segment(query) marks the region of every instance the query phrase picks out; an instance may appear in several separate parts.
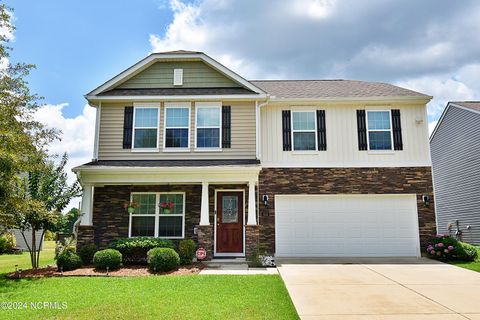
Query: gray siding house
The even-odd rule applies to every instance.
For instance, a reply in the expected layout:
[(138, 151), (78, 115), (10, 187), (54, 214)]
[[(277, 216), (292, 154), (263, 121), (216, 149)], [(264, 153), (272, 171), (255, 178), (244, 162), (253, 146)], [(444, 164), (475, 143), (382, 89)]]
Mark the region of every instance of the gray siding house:
[(437, 229), (439, 233), (449, 233), (454, 236), (456, 235), (465, 242), (480, 244), (480, 101), (472, 101), (468, 102), (449, 102), (446, 107), (430, 139), (436, 212)]

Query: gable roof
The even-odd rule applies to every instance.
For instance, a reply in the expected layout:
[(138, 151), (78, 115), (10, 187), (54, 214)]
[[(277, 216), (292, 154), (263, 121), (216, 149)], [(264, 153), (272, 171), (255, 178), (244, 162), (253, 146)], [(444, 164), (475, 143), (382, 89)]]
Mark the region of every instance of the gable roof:
[[(248, 81), (202, 52), (182, 50), (171, 51), (151, 54), (85, 95), (87, 100), (109, 99), (113, 100), (126, 99), (145, 99), (156, 98), (183, 99), (201, 96), (201, 99), (210, 99), (219, 96), (237, 99), (261, 99), (269, 97), (272, 101), (282, 101), (295, 100), (299, 101), (314, 100), (404, 100), (429, 100), (433, 97), (421, 93), (386, 83), (351, 80), (259, 80)], [(138, 88), (119, 88), (118, 86), (145, 70), (157, 62), (166, 62), (168, 61), (202, 61), (216, 71), (240, 85), (239, 89), (229, 88)]]
[(255, 80), (250, 82), (260, 88), (272, 96), (273, 99), (281, 100), (296, 99), (324, 99), (347, 98), (366, 98), (379, 97), (377, 98), (406, 97), (431, 99), (431, 96), (386, 83), (349, 80)]
[(449, 102), (455, 105), (463, 107), (469, 109), (473, 111), (479, 111), (480, 113), (480, 101), (458, 101), (454, 102)]
[(251, 90), (254, 94), (265, 95), (265, 92), (237, 74), (202, 52), (198, 52), (181, 50), (173, 51), (157, 53), (153, 53), (122, 72), (85, 95), (87, 100), (96, 98), (101, 93), (114, 89), (115, 87), (141, 72), (157, 62), (173, 60), (178, 61), (202, 61), (217, 71), (239, 84), (246, 89)]
[(430, 141), (432, 140), (437, 131), (439, 127), (443, 121), (448, 111), (451, 107), (459, 108), (468, 111), (478, 114), (480, 114), (480, 101), (455, 101), (451, 102), (448, 102), (447, 105), (443, 111), (435, 127), (430, 136)]

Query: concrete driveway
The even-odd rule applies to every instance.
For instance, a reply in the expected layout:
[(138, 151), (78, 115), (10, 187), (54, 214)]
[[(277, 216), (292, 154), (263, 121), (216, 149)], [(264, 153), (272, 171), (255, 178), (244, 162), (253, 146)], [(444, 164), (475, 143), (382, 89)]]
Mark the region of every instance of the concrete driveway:
[(361, 263), (352, 264), (338, 263), (315, 263), (315, 261), (279, 261), (278, 269), (284, 281), (299, 315), (303, 319), (339, 319), (346, 320), (357, 319), (361, 320), (370, 319), (380, 320), (387, 319), (403, 319), (407, 320), (416, 319), (428, 320), (439, 319), (451, 320), (458, 319), (471, 319), (480, 320), (480, 273), (425, 259), (367, 260)]

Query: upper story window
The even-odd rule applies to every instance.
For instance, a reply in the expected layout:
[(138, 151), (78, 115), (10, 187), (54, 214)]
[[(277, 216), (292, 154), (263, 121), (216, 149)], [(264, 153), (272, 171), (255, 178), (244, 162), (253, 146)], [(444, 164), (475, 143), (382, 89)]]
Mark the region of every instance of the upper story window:
[(165, 134), (164, 132), (165, 139), (165, 148), (189, 149), (189, 135), (190, 113), (190, 107), (185, 105), (181, 106), (177, 104), (166, 104), (165, 109)]
[(134, 107), (134, 112), (133, 149), (147, 149), (158, 148), (158, 123), (159, 107)]
[(367, 111), (367, 125), (368, 135), (367, 133), (369, 150), (392, 150), (392, 133), (391, 118), (390, 111)]
[(316, 130), (315, 111), (292, 111), (292, 124), (293, 146), (293, 150), (297, 151), (302, 150), (316, 150)]
[(207, 104), (196, 104), (196, 148), (215, 149), (220, 148), (221, 126), (221, 105), (216, 106), (215, 103), (209, 105)]

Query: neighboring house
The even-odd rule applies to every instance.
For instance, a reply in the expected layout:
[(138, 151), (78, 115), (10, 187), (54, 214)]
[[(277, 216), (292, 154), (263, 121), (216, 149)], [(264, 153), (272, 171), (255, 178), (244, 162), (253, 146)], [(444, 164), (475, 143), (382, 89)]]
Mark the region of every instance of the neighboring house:
[[(201, 52), (175, 51), (150, 55), (86, 95), (87, 100), (97, 113), (93, 161), (74, 168), (84, 188), (79, 244), (93, 242), (101, 248), (118, 237), (148, 236), (175, 239), (192, 239), (208, 250), (208, 256), (245, 256), (258, 246), (277, 256), (419, 256), (421, 247), (436, 233), (426, 109), (430, 96), (388, 84), (350, 80), (248, 81)], [(129, 214), (123, 205), (133, 200), (141, 206)], [(174, 208), (161, 208), (172, 201)], [(423, 203), (424, 196), (429, 198), (430, 204)]]
[[(21, 231), (18, 229), (13, 229), (10, 231), (14, 234), (16, 242), (16, 248), (18, 248), (25, 251), (29, 249), (28, 248), (32, 246), (32, 231), (30, 230), (25, 231), (24, 233), (25, 239), (22, 235)], [(40, 230), (35, 232), (36, 239), (36, 246), (38, 250), (42, 250), (43, 248), (43, 242), (44, 242), (42, 238), (43, 230)], [(24, 241), (26, 240), (27, 242)]]
[(430, 142), (436, 202), (437, 227), (440, 233), (450, 234), (458, 237), (464, 241), (475, 244), (480, 244), (480, 101), (470, 101), (468, 102), (449, 102), (430, 137)]

